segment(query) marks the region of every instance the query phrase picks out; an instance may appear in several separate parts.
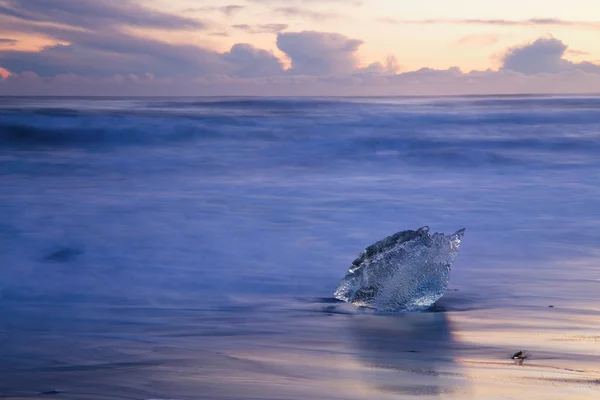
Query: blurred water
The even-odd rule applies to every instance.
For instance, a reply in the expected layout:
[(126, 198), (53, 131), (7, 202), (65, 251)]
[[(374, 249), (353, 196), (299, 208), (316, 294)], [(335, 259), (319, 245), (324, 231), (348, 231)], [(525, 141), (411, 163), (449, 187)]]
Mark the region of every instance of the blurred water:
[[(162, 328), (175, 330), (195, 320), (197, 332), (220, 332), (212, 336), (246, 334), (239, 324), (259, 313), (263, 318), (313, 302), (307, 299), (329, 297), (357, 253), (373, 242), (398, 231), (429, 225), (433, 231), (451, 233), (462, 227), (468, 229), (451, 277), (451, 286), (462, 292), (454, 304), (464, 308), (514, 307), (551, 296), (597, 302), (598, 269), (595, 262), (600, 237), (600, 97), (469, 97), (465, 98), (291, 99), (164, 99), (0, 98), (0, 336), (6, 371), (13, 371), (17, 359), (27, 369), (59, 358), (27, 347), (34, 341), (51, 340), (56, 350), (83, 335), (153, 341)], [(0, 382), (0, 390), (16, 390), (13, 386)]]

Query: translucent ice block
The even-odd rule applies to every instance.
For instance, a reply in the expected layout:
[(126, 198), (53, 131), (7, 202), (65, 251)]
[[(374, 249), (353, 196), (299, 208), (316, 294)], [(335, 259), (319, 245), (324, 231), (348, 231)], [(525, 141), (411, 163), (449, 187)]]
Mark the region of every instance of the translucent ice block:
[(416, 311), (428, 309), (444, 294), (448, 284), (452, 263), (457, 254), (465, 230), (462, 229), (451, 235), (436, 233), (431, 235), (427, 226), (414, 231), (410, 230), (399, 232), (380, 241), (367, 248), (353, 263), (346, 275), (342, 280), (334, 294), (337, 299), (349, 302), (359, 306), (372, 308), (382, 311)]

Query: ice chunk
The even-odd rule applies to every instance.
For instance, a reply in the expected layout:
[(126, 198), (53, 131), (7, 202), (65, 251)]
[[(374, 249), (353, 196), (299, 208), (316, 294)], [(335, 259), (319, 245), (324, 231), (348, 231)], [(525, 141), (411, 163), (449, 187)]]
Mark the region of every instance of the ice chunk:
[(343, 278), (334, 294), (336, 298), (360, 306), (372, 308), (382, 311), (417, 311), (427, 309), (443, 296), (448, 284), (452, 263), (457, 254), (465, 230), (462, 229), (451, 235), (436, 233), (431, 235), (427, 226), (414, 231), (410, 230), (400, 232), (386, 238), (368, 247), (353, 263), (345, 277)]

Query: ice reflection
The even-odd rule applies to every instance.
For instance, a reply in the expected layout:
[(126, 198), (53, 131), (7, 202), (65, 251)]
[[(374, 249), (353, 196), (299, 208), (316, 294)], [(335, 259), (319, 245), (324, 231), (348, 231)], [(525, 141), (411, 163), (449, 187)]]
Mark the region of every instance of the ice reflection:
[(455, 392), (457, 384), (455, 379), (460, 376), (453, 358), (454, 343), (447, 314), (442, 312), (403, 314), (386, 316), (378, 315), (360, 315), (351, 319), (350, 326), (357, 349), (357, 354), (361, 363), (366, 367), (363, 378), (369, 384), (383, 392), (406, 396), (415, 395), (435, 398), (441, 395)]

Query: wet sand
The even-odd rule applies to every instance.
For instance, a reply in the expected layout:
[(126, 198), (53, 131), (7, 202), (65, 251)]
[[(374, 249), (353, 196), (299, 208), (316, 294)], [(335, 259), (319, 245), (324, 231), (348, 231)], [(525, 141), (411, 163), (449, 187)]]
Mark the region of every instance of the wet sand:
[[(20, 327), (27, 335), (3, 335), (0, 369), (0, 397), (10, 399), (245, 399), (393, 399), (404, 398), (439, 399), (597, 399), (600, 392), (600, 309), (586, 309), (525, 305), (520, 309), (496, 307), (469, 308), (463, 300), (468, 294), (450, 290), (440, 303), (440, 311), (416, 314), (380, 315), (329, 299), (299, 299), (270, 305), (233, 300), (229, 306), (218, 309), (170, 309), (123, 307), (97, 310), (75, 324), (56, 325), (54, 330), (33, 331), (33, 327)], [(511, 360), (511, 354), (525, 349), (529, 357), (521, 362)]]

